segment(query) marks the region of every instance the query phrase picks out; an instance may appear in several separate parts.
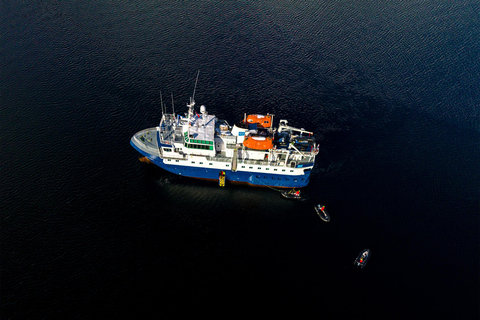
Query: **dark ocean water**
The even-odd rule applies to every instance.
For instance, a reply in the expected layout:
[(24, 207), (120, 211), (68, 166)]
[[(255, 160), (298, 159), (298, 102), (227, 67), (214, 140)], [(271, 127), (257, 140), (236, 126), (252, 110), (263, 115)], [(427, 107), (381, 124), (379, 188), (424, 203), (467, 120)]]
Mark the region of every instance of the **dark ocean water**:
[[(129, 317), (176, 318), (207, 315), (212, 318), (251, 316), (339, 319), (353, 316), (360, 319), (478, 319), (480, 295), (480, 35), (479, 2), (474, 0), (306, 1), (96, 1), (7, 1), (0, 2), (0, 202), (1, 319), (80, 319)], [(175, 176), (138, 161), (139, 155), (128, 143), (136, 131), (158, 124), (161, 115), (159, 92), (174, 94), (176, 112), (184, 112), (199, 69), (200, 77), (195, 97), (198, 105), (205, 104), (209, 113), (234, 123), (246, 112), (271, 113), (316, 133), (322, 147), (303, 202), (289, 202), (270, 189), (229, 186), (220, 189), (216, 184)], [(354, 269), (352, 260), (367, 246), (373, 254), (365, 270)], [(320, 221), (312, 208), (318, 201), (326, 204), (332, 219), (328, 224)]]

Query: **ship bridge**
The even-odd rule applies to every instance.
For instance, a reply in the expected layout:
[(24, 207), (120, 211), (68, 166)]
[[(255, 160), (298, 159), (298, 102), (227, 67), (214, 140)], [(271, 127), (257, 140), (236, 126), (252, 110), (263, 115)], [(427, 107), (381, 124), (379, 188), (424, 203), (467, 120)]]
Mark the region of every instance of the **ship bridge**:
[(215, 116), (211, 115), (205, 115), (199, 116), (199, 115), (194, 117), (189, 123), (190, 124), (187, 128), (188, 138), (197, 140), (212, 141), (214, 140), (215, 126)]
[(190, 120), (187, 125), (184, 125), (184, 147), (188, 149), (206, 150), (214, 152), (215, 119), (215, 116), (211, 115), (204, 114), (200, 115), (193, 116)]

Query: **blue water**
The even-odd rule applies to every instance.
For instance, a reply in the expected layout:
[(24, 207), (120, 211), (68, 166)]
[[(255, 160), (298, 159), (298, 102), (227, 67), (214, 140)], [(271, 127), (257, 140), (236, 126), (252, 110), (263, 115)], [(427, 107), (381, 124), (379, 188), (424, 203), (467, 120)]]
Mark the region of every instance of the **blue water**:
[[(480, 25), (478, 0), (400, 1), (246, 1), (25, 1), (0, 3), (0, 217), (0, 307), (1, 319), (65, 319), (118, 318), (209, 316), (224, 319), (241, 315), (374, 319), (477, 319), (480, 314), (480, 148)], [(161, 117), (160, 90), (168, 97), (173, 92), (176, 112), (185, 112), (198, 69), (201, 74), (194, 99), (211, 113), (232, 123), (242, 118), (244, 113), (273, 113), (277, 119), (289, 119), (289, 123), (315, 132), (322, 146), (302, 203), (283, 200), (275, 190), (234, 186), (219, 188), (216, 184), (179, 177), (137, 161), (139, 156), (128, 141), (136, 131), (156, 125)], [(353, 259), (367, 246), (373, 254), (363, 270), (353, 268)], [(328, 224), (320, 221), (312, 208), (319, 201), (326, 205), (332, 218)]]

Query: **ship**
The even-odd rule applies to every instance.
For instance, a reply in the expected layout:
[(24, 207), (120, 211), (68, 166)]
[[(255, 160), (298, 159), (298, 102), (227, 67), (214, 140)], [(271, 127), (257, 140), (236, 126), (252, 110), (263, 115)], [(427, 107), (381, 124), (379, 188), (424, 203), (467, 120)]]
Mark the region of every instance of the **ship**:
[(147, 159), (159, 167), (176, 175), (206, 180), (217, 181), (222, 186), (227, 182), (233, 184), (244, 184), (261, 187), (286, 188), (301, 188), (308, 185), (319, 147), (311, 131), (290, 126), (287, 120), (280, 120), (277, 128), (273, 126), (274, 114), (245, 114), (232, 127), (228, 122), (208, 113), (205, 106), (201, 105), (197, 113), (193, 94), (187, 105), (188, 111), (183, 115), (163, 112), (158, 126), (142, 130), (133, 135), (129, 143)]

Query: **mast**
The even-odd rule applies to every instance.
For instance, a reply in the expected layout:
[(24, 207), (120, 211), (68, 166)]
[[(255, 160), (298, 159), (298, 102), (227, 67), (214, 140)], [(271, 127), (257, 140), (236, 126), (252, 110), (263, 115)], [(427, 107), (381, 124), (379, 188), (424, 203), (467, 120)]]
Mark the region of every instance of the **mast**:
[(162, 92), (160, 89), (161, 108), (161, 110), (162, 114), (159, 126), (162, 126), (162, 122), (163, 123), (165, 119), (164, 120), (166, 109), (164, 112), (164, 106), (162, 94)]
[(196, 89), (200, 71), (198, 70), (196, 79), (194, 88), (193, 95), (190, 99), (190, 103), (188, 104), (187, 105), (189, 109), (188, 112), (188, 117), (190, 120), (193, 115), (193, 108), (195, 104), (194, 98)]
[(195, 93), (196, 89), (199, 76), (200, 69), (199, 71), (198, 69), (197, 74), (197, 75), (194, 88), (192, 100), (194, 101)]

